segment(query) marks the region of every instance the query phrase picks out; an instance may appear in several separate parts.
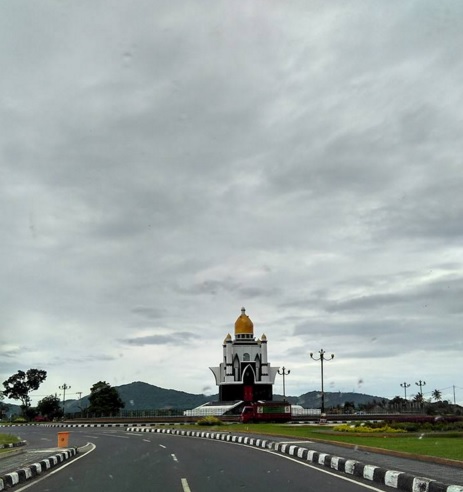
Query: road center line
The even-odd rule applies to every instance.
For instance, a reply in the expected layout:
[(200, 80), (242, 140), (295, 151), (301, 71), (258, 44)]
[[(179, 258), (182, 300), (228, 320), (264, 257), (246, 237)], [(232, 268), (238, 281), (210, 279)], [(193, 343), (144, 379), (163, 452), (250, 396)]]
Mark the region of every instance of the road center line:
[(181, 482), (183, 489), (184, 492), (191, 492), (191, 490), (188, 483), (186, 478), (182, 478), (181, 481)]
[(171, 454), (172, 459), (176, 462), (178, 462), (178, 460), (176, 456), (174, 455), (176, 454)]
[(151, 441), (147, 439), (143, 439), (144, 442), (151, 442)]
[(159, 444), (159, 446), (165, 449), (166, 449), (166, 446), (161, 444)]

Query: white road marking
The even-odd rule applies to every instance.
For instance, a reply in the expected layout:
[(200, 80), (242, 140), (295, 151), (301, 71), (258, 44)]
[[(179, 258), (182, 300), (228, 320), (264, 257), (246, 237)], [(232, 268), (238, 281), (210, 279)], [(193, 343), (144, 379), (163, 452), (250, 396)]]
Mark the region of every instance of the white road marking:
[(182, 478), (181, 481), (181, 482), (183, 489), (184, 492), (191, 492), (191, 490), (188, 483), (186, 478)]
[(88, 454), (92, 452), (96, 449), (96, 446), (92, 443), (87, 443), (87, 445), (91, 445), (92, 447), (89, 451), (73, 459), (69, 462), (63, 465), (61, 465), (56, 469), (47, 473), (47, 474), (40, 478), (33, 481), (27, 485), (21, 488), (16, 490), (15, 492), (21, 492), (49, 477), (59, 472), (63, 469), (72, 464), (76, 461), (84, 457)]
[(178, 460), (176, 456), (174, 455), (176, 454), (171, 454), (172, 459), (176, 462), (178, 462)]
[(166, 449), (166, 446), (161, 444), (159, 444), (159, 446), (165, 449)]
[(151, 442), (151, 441), (147, 439), (143, 439), (144, 442)]

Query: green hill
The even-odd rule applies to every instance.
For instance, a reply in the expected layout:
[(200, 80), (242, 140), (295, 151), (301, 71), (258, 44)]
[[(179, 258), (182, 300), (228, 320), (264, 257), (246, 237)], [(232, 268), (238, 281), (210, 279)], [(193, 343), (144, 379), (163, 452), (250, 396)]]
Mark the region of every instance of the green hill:
[[(218, 395), (207, 396), (202, 394), (195, 394), (164, 388), (139, 381), (115, 387), (118, 391), (121, 398), (125, 404), (125, 410), (177, 409), (191, 409), (201, 405), (209, 401), (218, 401)], [(325, 392), (325, 405), (327, 408), (331, 407), (342, 406), (347, 402), (352, 402), (356, 405), (369, 403), (375, 400), (378, 402), (384, 400), (382, 397), (377, 397), (370, 395), (355, 393)], [(300, 405), (306, 408), (321, 408), (320, 392), (312, 391), (299, 396), (288, 396), (287, 398), (291, 403)], [(80, 412), (79, 406), (84, 410), (88, 405), (88, 396), (84, 396), (80, 401), (74, 400), (70, 400), (66, 401), (66, 413)], [(280, 395), (275, 394), (273, 399), (278, 400), (284, 398)]]
[[(388, 400), (382, 397), (358, 393), (348, 392), (344, 393), (340, 392), (325, 392), (325, 407), (328, 408), (341, 406), (342, 408), (346, 402), (353, 402), (356, 407), (361, 404), (367, 404), (374, 401), (379, 402), (377, 403)], [(320, 408), (321, 404), (321, 393), (318, 391), (312, 391), (296, 397), (286, 397), (293, 404), (298, 404), (305, 408)], [(277, 399), (276, 395), (274, 398)]]
[[(218, 395), (210, 396), (206, 396), (202, 394), (192, 394), (171, 389), (166, 389), (140, 381), (115, 387), (125, 404), (124, 410), (135, 410), (168, 409), (191, 409), (210, 401), (217, 399)], [(89, 407), (88, 395), (79, 400), (67, 400), (65, 407), (66, 413), (73, 413)]]

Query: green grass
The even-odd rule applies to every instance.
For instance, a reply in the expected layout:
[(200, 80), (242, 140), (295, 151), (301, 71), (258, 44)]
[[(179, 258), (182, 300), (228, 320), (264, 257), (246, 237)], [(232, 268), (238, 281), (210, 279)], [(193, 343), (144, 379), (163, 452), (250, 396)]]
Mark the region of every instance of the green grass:
[[(10, 434), (4, 434), (0, 433), (0, 445), (13, 443), (21, 441), (22, 440), (18, 437)], [(0, 454), (10, 453), (12, 450), (12, 448), (0, 448)]]
[(8, 444), (18, 442), (21, 440), (16, 436), (14, 436), (10, 434), (0, 434), (0, 444)]
[[(310, 440), (319, 440), (345, 443), (355, 446), (364, 446), (419, 455), (444, 458), (463, 462), (463, 432), (415, 433), (406, 434), (388, 433), (382, 433), (371, 435), (334, 432), (329, 426), (299, 426), (276, 424), (235, 424), (207, 428), (208, 431), (239, 433), (244, 432), (257, 435), (284, 436)], [(190, 427), (199, 430), (197, 426)]]

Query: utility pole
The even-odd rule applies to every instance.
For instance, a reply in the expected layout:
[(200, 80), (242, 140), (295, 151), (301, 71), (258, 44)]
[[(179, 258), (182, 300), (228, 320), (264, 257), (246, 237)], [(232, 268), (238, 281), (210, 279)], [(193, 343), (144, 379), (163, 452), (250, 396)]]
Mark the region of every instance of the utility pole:
[(290, 370), (285, 370), (287, 369), (283, 366), (281, 371), (280, 373), (280, 369), (277, 370), (278, 374), (283, 376), (283, 392), (284, 400), (286, 400), (285, 391), (285, 376), (290, 374)]
[(316, 361), (320, 361), (321, 363), (321, 414), (323, 415), (325, 412), (325, 405), (324, 384), (324, 374), (323, 369), (324, 361), (329, 361), (333, 359), (335, 354), (331, 354), (331, 358), (327, 359), (325, 357), (326, 352), (322, 349), (318, 352), (320, 356), (319, 358), (315, 358), (311, 352), (309, 357)]

